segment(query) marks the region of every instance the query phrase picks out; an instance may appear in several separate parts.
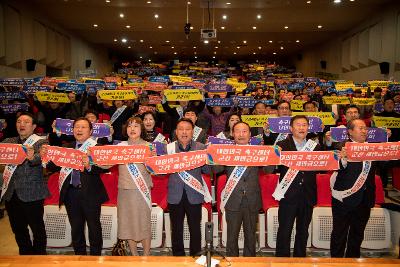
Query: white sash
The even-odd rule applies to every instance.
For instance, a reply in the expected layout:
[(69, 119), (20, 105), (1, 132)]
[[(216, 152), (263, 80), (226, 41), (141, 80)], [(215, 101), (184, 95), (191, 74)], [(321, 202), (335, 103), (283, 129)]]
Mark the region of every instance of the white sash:
[[(212, 201), (212, 198), (206, 183), (202, 177), (202, 184), (195, 178), (189, 173), (185, 171), (181, 172), (178, 172), (179, 177), (181, 178), (184, 183), (196, 191), (204, 196), (204, 201), (207, 203)], [(167, 145), (167, 154), (171, 155), (176, 153), (176, 141), (173, 142)]]
[[(299, 171), (300, 170), (296, 170), (289, 168), (285, 175), (282, 179), (280, 183), (276, 186), (274, 193), (271, 195), (273, 196), (275, 200), (279, 201), (282, 199), (297, 175)], [(317, 144), (314, 140), (309, 139), (305, 145), (300, 151), (313, 151), (317, 145)]]
[(139, 169), (136, 165), (137, 164), (127, 164), (127, 168), (130, 175), (133, 181), (141, 194), (145, 200), (150, 210), (152, 209), (151, 194), (149, 189)]
[(335, 171), (332, 175), (330, 179), (330, 185), (332, 193), (332, 196), (336, 199), (342, 202), (344, 198), (348, 197), (355, 193), (359, 191), (359, 190), (364, 184), (367, 179), (372, 163), (371, 161), (363, 161), (363, 165), (362, 170), (359, 176), (352, 187), (349, 189), (343, 191), (339, 191), (334, 189), (333, 190), (336, 179), (338, 172)]
[[(72, 168), (64, 167), (60, 170), (59, 178), (58, 183), (59, 181), (59, 191), (61, 191), (63, 185), (66, 179), (73, 169)], [(89, 147), (95, 146), (97, 143), (97, 139), (90, 138), (86, 140), (78, 150), (82, 152), (86, 153)]]
[(203, 129), (197, 126), (195, 126), (193, 131), (193, 135), (192, 139), (193, 141), (197, 141), (198, 138), (202, 130)]
[(221, 193), (221, 199), (220, 208), (221, 212), (224, 212), (224, 208), (231, 195), (231, 194), (237, 185), (247, 168), (248, 167), (242, 166), (236, 166), (229, 177), (225, 186)]
[(123, 106), (117, 109), (113, 114), (109, 122), (111, 124), (113, 124), (117, 119), (124, 111), (127, 107), (128, 106), (124, 105)]
[(221, 132), (215, 137), (223, 139), (229, 139), (225, 136), (224, 132)]
[(277, 143), (278, 142), (286, 139), (289, 135), (288, 133), (279, 133), (279, 134), (276, 139), (274, 143), (275, 146)]
[(165, 140), (165, 136), (164, 136), (160, 133), (158, 133), (158, 134), (154, 140), (153, 142), (163, 142)]
[(183, 116), (183, 107), (182, 106), (178, 106), (177, 108), (176, 106), (176, 110), (179, 116), (179, 118), (182, 118)]
[[(15, 165), (7, 164), (5, 168), (3, 174), (3, 184), (0, 199), (1, 200), (7, 190), (11, 179), (13, 174), (18, 166), (19, 165)], [(43, 137), (41, 137), (35, 134), (33, 134), (22, 144), (25, 146), (31, 146), (41, 139), (46, 139)]]

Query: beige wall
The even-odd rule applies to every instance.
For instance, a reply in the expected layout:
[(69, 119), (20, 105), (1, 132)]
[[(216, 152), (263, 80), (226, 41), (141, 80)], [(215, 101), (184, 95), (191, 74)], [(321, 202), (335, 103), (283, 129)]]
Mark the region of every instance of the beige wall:
[[(48, 20), (35, 11), (23, 1), (4, 1), (0, 6), (0, 77), (33, 77), (46, 75), (46, 65), (61, 70), (63, 75), (74, 75), (76, 70), (85, 70), (85, 59), (92, 59), (91, 69), (96, 69), (99, 75), (103, 75), (112, 70), (112, 64), (108, 58), (108, 54), (107, 49), (90, 44), (80, 38), (69, 33)], [(35, 71), (26, 71), (26, 59), (33, 59), (37, 60)]]
[[(400, 80), (400, 5), (386, 7), (382, 10), (375, 13), (362, 23), (342, 36), (337, 37), (329, 41), (324, 44), (309, 48), (301, 52), (302, 56), (302, 61), (293, 56), (293, 61), (297, 70), (308, 76), (313, 76), (316, 72), (320, 71), (329, 73), (338, 74), (340, 79), (352, 80), (356, 82), (361, 82), (374, 79), (388, 79), (392, 77), (397, 80)], [(390, 62), (390, 71), (389, 75), (384, 75), (380, 73), (379, 62)], [(327, 67), (324, 71), (320, 65), (321, 60), (327, 61)]]

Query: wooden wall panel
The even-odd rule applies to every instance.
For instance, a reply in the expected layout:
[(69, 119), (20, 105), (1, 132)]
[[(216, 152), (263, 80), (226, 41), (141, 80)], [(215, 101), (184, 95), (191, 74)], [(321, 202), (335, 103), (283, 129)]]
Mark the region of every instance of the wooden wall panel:
[(359, 53), (358, 49), (359, 45), (359, 33), (358, 33), (350, 38), (350, 66), (352, 70), (358, 69), (358, 63)]
[(23, 60), (30, 59), (36, 59), (35, 56), (35, 49), (36, 43), (34, 42), (34, 38), (33, 21), (30, 17), (24, 16), (21, 17), (22, 26), (21, 30), (22, 38), (22, 44), (21, 42), (22, 48), (22, 58)]
[(64, 46), (64, 61), (63, 68), (66, 69), (70, 69), (71, 65), (71, 41), (69, 37), (64, 36), (63, 38)]
[(21, 61), (22, 60), (21, 55), (22, 50), (21, 47), (21, 21), (19, 12), (13, 8), (9, 6), (5, 6), (5, 25), (4, 23), (5, 29), (5, 36), (8, 38), (5, 38), (5, 61), (6, 65), (12, 66), (16, 66), (20, 67)]
[(44, 25), (37, 21), (33, 21), (34, 38), (34, 42), (35, 56), (36, 60), (41, 61), (39, 62), (45, 63), (45, 61), (47, 54), (47, 46), (46, 33), (46, 29)]
[(56, 60), (55, 64), (57, 67), (61, 67), (63, 65), (64, 61), (64, 43), (63, 36), (59, 33), (57, 31), (56, 36)]
[(46, 59), (46, 64), (50, 66), (54, 66), (56, 61), (56, 33), (51, 29), (47, 28), (46, 31), (47, 50)]
[(368, 66), (368, 62), (369, 42), (369, 29), (365, 29), (367, 30), (362, 31), (359, 36), (358, 49), (359, 53), (358, 62), (360, 67), (363, 67)]
[(342, 41), (342, 67), (343, 71), (349, 71), (350, 69), (350, 38), (349, 38)]
[(372, 64), (381, 62), (382, 42), (382, 22), (379, 23), (370, 28), (369, 35), (369, 56), (368, 54), (369, 63)]

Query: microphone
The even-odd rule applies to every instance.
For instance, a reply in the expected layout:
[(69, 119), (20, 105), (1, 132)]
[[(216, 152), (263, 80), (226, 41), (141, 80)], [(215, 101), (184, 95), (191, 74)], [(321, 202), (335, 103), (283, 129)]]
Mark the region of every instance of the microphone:
[(206, 259), (207, 267), (211, 267), (211, 255), (213, 248), (213, 222), (206, 222), (205, 225), (205, 230), (206, 254)]

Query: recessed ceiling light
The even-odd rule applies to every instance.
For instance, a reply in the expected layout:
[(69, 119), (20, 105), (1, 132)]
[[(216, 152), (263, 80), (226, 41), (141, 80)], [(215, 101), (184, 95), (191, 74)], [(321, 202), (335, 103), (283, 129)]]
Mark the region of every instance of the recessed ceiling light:
[(190, 5), (191, 3), (192, 2), (188, 1), (187, 4)]
[(158, 54), (157, 50), (156, 52), (155, 50), (154, 54)]
[(218, 46), (215, 46), (215, 49), (218, 49)]
[(119, 41), (115, 38), (114, 41), (115, 42)]
[(194, 53), (195, 54), (197, 54), (196, 50)]
[(197, 59), (197, 56), (193, 57), (196, 59)]
[(177, 53), (178, 52), (174, 52), (175, 56)]
[(204, 40), (204, 44), (208, 44), (210, 42), (208, 40)]
[(236, 52), (232, 53), (236, 55), (237, 53)]
[(98, 27), (98, 25), (97, 24), (93, 24), (93, 27)]
[(194, 46), (193, 45), (193, 49), (196, 49), (198, 47)]
[(215, 52), (214, 50), (214, 54), (217, 54), (216, 50)]
[(354, 2), (356, 0), (350, 0), (350, 2)]
[(124, 14), (122, 13), (119, 14), (120, 18), (124, 18)]
[(107, 0), (104, 2), (109, 3), (111, 2), (111, 0)]
[(261, 50), (262, 48), (263, 47), (259, 46), (258, 49)]
[(225, 26), (221, 26), (221, 29), (224, 30), (225, 28)]
[(238, 49), (240, 49), (240, 46), (235, 47)]
[(132, 48), (130, 47), (132, 46), (128, 46), (128, 49)]
[(288, 26), (284, 26), (284, 29), (288, 29), (289, 27)]
[(226, 5), (231, 5), (231, 3), (229, 2), (227, 2)]
[(222, 43), (220, 42), (222, 41), (218, 41), (218, 44)]
[(195, 27), (191, 26), (190, 29), (193, 30), (194, 28)]
[(128, 42), (127, 41), (126, 37), (125, 39), (124, 37), (121, 41), (124, 43)]
[(227, 15), (223, 15), (222, 18), (222, 19), (226, 20), (227, 19)]
[(311, 4), (311, 1), (308, 1), (305, 3), (310, 4)]
[(158, 19), (160, 17), (158, 16), (160, 15), (156, 14), (155, 13), (154, 18)]
[(128, 29), (132, 27), (130, 25), (126, 25), (126, 29), (127, 27)]
[(253, 52), (253, 55), (257, 54), (255, 53), (257, 52)]
[(334, 0), (333, 2), (336, 4), (341, 3), (341, 0)]
[(147, 4), (151, 4), (151, 1), (147, 1)]
[(215, 59), (217, 57), (214, 56), (211, 58)]
[(152, 49), (154, 47), (151, 46), (148, 48)]
[(140, 59), (142, 59), (142, 56), (140, 56)]
[(140, 42), (143, 43), (145, 41), (141, 39)]
[(167, 40), (164, 42), (168, 43), (171, 41)]
[(147, 60), (150, 62), (151, 62), (151, 59)]
[(254, 31), (255, 30), (258, 28), (255, 26), (252, 27)]
[(174, 49), (174, 46), (171, 46), (172, 49)]
[(274, 52), (273, 51), (273, 55), (276, 55), (278, 53)]
[(284, 48), (285, 47), (281, 46), (280, 49), (283, 50)]
[(162, 26), (160, 25), (157, 27), (160, 29), (162, 29)]
[(299, 43), (300, 41), (301, 40), (296, 40), (296, 43)]
[(318, 25), (317, 28), (320, 29), (324, 26), (321, 25)]
[(245, 40), (243, 40), (243, 43), (246, 44), (248, 42)]
[(273, 41), (271, 40), (269, 40), (269, 43), (273, 43)]
[(257, 16), (257, 19), (261, 19), (262, 17), (259, 13)]

